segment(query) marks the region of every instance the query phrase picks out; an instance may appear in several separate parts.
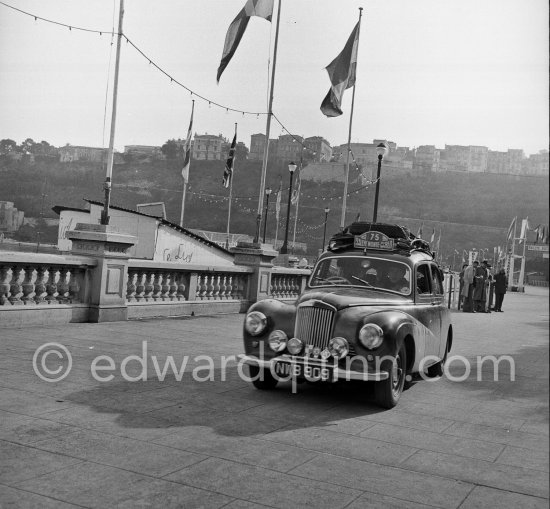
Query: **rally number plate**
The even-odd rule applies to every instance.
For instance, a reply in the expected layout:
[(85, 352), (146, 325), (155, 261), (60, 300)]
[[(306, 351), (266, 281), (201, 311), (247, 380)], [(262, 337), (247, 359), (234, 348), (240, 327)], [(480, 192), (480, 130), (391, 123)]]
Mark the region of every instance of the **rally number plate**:
[(334, 381), (334, 370), (332, 366), (327, 366), (307, 364), (301, 364), (288, 362), (276, 361), (274, 368), (274, 374), (279, 377), (289, 379), (287, 378), (303, 377), (310, 381)]

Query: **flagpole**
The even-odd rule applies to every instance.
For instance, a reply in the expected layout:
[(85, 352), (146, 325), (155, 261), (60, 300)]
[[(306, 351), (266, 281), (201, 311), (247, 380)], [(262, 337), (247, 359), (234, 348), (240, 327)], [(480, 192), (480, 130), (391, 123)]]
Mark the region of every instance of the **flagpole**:
[(269, 148), (270, 127), (272, 114), (273, 97), (275, 78), (275, 73), (279, 31), (281, 6), (282, 0), (279, 0), (278, 7), (276, 28), (274, 45), (273, 64), (272, 62), (270, 93), (266, 125), (266, 136), (262, 168), (257, 215), (255, 236), (253, 242), (258, 244), (260, 241), (260, 236), (263, 208), (263, 202), (264, 198)]
[(109, 225), (109, 214), (110, 198), (112, 183), (112, 173), (114, 157), (114, 144), (116, 120), (118, 84), (120, 56), (120, 52), (123, 24), (124, 4), (124, 0), (120, 0), (119, 9), (119, 13), (118, 32), (114, 75), (113, 96), (111, 121), (110, 136), (106, 174), (104, 185), (105, 198), (104, 203), (104, 209), (101, 215), (101, 225)]
[(509, 267), (508, 280), (508, 291), (512, 291), (513, 281), (514, 268), (515, 244), (516, 231), (517, 219), (514, 223), (514, 230), (512, 239), (512, 243)]
[(524, 291), (525, 266), (525, 255), (527, 238), (528, 224), (528, 217), (524, 220), (525, 222), (525, 226), (523, 240), (523, 252), (518, 283), (518, 292)]
[(298, 176), (298, 183), (296, 191), (297, 192), (296, 199), (295, 215), (294, 222), (293, 236), (292, 247), (292, 251), (294, 254), (297, 223), (299, 210), (299, 206), (301, 187), (301, 175), (303, 163), (303, 153), (304, 147), (301, 153), (300, 164), (300, 168)]
[[(352, 100), (350, 118), (349, 127), (347, 149), (346, 167), (345, 171), (344, 188), (342, 207), (341, 222), (340, 226), (343, 231), (345, 224), (345, 219), (347, 203), (348, 182), (349, 176), (349, 169), (350, 149), (352, 128), (352, 124), (354, 108), (354, 104), (356, 85), (356, 80), (353, 85)], [(359, 6), (359, 23), (357, 37), (357, 56), (358, 54), (358, 47), (360, 32), (360, 24), (362, 13), (363, 8)]]
[[(188, 180), (183, 173), (182, 175), (183, 179), (183, 186), (182, 201), (180, 219), (180, 226), (183, 227), (183, 223), (185, 202), (187, 188)], [(192, 124), (194, 112), (194, 99), (192, 102), (192, 109), (190, 125), (189, 129), (192, 129)], [(189, 153), (189, 162), (187, 168), (186, 174), (188, 178), (191, 155)], [(189, 142), (189, 146), (184, 148), (190, 151), (190, 139), (186, 141), (186, 146)], [(192, 134), (188, 131), (188, 138)], [(184, 158), (187, 156), (184, 154)], [(185, 167), (183, 171), (185, 172)]]
[[(232, 200), (233, 178), (233, 174), (231, 174), (230, 177), (229, 196), (228, 213), (226, 237), (226, 249), (229, 249), (230, 229), (230, 220), (231, 214)], [(235, 123), (235, 138), (236, 140), (237, 132), (237, 123)]]

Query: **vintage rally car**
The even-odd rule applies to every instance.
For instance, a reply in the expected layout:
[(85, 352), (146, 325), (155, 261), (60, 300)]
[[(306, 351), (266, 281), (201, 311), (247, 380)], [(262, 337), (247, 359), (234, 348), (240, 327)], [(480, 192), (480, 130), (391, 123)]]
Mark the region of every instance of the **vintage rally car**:
[(251, 306), (244, 321), (244, 351), (241, 360), (249, 366), (251, 381), (258, 389), (271, 389), (280, 381), (335, 382), (339, 380), (375, 381), (374, 393), (377, 404), (388, 409), (397, 404), (403, 389), (414, 376), (440, 376), (452, 344), (453, 332), (449, 311), (446, 307), (443, 291), (443, 275), (427, 242), (416, 238), (404, 227), (390, 224), (355, 222), (331, 238), (327, 251), (320, 256), (312, 272), (305, 290), (295, 303), (289, 304), (273, 299), (262, 300)]

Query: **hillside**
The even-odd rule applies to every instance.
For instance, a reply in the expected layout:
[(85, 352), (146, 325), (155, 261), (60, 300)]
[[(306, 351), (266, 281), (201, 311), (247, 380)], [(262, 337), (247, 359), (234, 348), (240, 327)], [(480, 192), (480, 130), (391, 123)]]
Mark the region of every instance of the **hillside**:
[[(442, 231), (442, 249), (451, 255), (454, 249), (489, 248), (504, 244), (505, 232), (514, 216), (529, 217), (532, 226), (548, 222), (548, 180), (543, 178), (466, 174), (429, 174), (412, 177), (406, 173), (401, 176), (382, 176), (379, 203), (379, 220), (405, 223), (414, 233), (424, 221), (424, 237), (429, 239), (433, 227)], [(100, 164), (86, 163), (61, 163), (38, 157), (35, 165), (0, 158), (0, 200), (14, 201), (17, 208), (24, 211), (27, 217), (38, 217), (43, 206), (44, 217), (56, 217), (50, 207), (60, 205), (84, 208), (83, 198), (103, 200), (104, 170)], [(179, 163), (172, 161), (134, 162), (114, 165), (112, 204), (133, 209), (137, 203), (163, 201), (166, 205), (168, 220), (179, 222), (182, 182)], [(226, 231), (228, 190), (221, 186), (224, 161), (192, 161), (184, 222), (187, 227), (218, 231)], [(324, 207), (330, 207), (327, 230), (327, 236), (339, 229), (343, 184), (303, 181), (301, 189), (301, 199), (296, 240), (310, 243), (310, 251), (315, 252), (322, 244)], [(231, 228), (232, 232), (254, 234), (262, 163), (256, 161), (236, 161)], [(352, 221), (359, 212), (362, 220), (371, 219), (374, 199), (374, 186), (363, 190), (357, 180), (358, 175), (352, 172), (349, 189), (347, 222)], [(286, 166), (276, 162), (268, 167), (267, 185), (276, 191), (282, 175), (283, 186), (279, 238), (283, 237), (288, 191), (288, 171)], [(275, 234), (275, 193), (270, 198), (268, 237)]]

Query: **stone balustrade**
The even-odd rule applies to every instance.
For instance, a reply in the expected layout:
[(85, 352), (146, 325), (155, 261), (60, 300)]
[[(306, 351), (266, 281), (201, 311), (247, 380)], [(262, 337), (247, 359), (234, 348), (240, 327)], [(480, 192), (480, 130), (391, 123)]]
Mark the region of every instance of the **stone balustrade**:
[(305, 288), (306, 283), (312, 271), (305, 269), (295, 269), (279, 267), (274, 267), (271, 274), (270, 295), (273, 298), (281, 300), (296, 300)]

